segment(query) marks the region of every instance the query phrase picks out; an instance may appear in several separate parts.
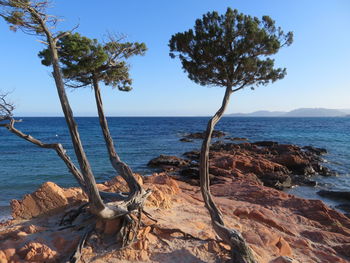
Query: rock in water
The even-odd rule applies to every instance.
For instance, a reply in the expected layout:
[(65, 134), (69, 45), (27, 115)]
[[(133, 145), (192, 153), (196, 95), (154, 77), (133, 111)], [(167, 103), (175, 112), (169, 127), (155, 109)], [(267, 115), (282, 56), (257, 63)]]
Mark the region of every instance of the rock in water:
[(321, 196), (336, 199), (341, 199), (345, 200), (350, 201), (350, 192), (346, 191), (335, 191), (322, 190), (317, 192), (317, 194)]

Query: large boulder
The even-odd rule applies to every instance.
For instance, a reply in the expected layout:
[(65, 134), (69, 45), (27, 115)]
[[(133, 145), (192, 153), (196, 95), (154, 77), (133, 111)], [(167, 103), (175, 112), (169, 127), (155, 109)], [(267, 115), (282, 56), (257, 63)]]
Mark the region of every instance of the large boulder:
[(285, 166), (295, 174), (300, 175), (310, 175), (315, 174), (315, 172), (311, 164), (308, 159), (302, 158), (301, 156), (294, 154), (288, 153), (284, 153), (286, 154), (278, 155), (274, 158), (273, 157), (273, 161), (284, 166)]
[(17, 218), (28, 219), (52, 212), (54, 212), (58, 209), (63, 208), (68, 205), (68, 200), (62, 188), (52, 182), (46, 182), (37, 190), (34, 193), (25, 195), (25, 197), (21, 200), (11, 200), (12, 215), (16, 220)]

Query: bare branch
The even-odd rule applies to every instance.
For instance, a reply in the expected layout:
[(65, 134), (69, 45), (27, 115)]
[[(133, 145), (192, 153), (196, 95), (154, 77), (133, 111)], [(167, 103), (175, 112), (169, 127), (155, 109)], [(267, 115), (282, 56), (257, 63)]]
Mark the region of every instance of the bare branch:
[(246, 88), (247, 82), (244, 82), (242, 85), (237, 88), (233, 89), (232, 88), (232, 92), (235, 92), (244, 88), (245, 86)]
[(56, 42), (60, 39), (68, 35), (69, 35), (77, 29), (80, 25), (81, 24), (78, 24), (71, 29), (71, 30), (59, 33), (55, 38), (54, 36), (54, 41)]
[(13, 113), (12, 113), (15, 108), (13, 104), (7, 101), (6, 97), (8, 96), (8, 93), (4, 93), (0, 91), (0, 121), (7, 120), (8, 120), (12, 117)]
[(19, 137), (28, 141), (42, 148), (50, 149), (54, 149), (62, 160), (64, 161), (69, 170), (73, 175), (83, 190), (85, 190), (86, 186), (81, 173), (71, 160), (63, 146), (59, 143), (47, 144), (35, 138), (30, 135), (28, 135), (19, 130), (14, 127), (14, 125), (16, 121), (12, 118), (11, 118), (9, 123), (7, 124), (3, 124), (0, 126), (6, 127), (9, 131), (13, 133)]

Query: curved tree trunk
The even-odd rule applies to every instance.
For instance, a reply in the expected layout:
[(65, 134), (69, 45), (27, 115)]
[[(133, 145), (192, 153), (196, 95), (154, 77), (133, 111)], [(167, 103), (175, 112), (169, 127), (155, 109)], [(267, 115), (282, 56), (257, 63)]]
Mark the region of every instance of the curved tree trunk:
[(247, 245), (243, 237), (238, 231), (225, 227), (222, 214), (214, 202), (210, 191), (209, 168), (209, 153), (212, 133), (216, 125), (223, 115), (228, 104), (230, 96), (232, 93), (232, 88), (227, 86), (222, 105), (212, 118), (208, 121), (205, 137), (201, 147), (200, 162), (200, 182), (201, 190), (205, 205), (209, 212), (214, 229), (220, 238), (226, 243), (231, 246), (233, 263), (256, 263), (251, 250)]
[(53, 69), (53, 75), (61, 105), (68, 128), (70, 133), (71, 139), (84, 181), (86, 194), (88, 195), (91, 212), (102, 218), (113, 218), (129, 213), (125, 208), (113, 207), (109, 205), (105, 205), (102, 200), (97, 187), (95, 179), (92, 172), (91, 167), (84, 150), (82, 144), (78, 130), (78, 127), (75, 121), (65, 89), (62, 73), (59, 65), (59, 61), (57, 49), (57, 38), (54, 37), (47, 26), (45, 21), (37, 10), (31, 7), (27, 7), (28, 12), (36, 19), (46, 37), (51, 54)]
[(105, 208), (104, 207), (101, 197), (99, 195), (94, 176), (93, 175), (90, 164), (87, 158), (84, 150), (82, 144), (78, 130), (78, 127), (76, 123), (66, 94), (63, 80), (61, 70), (60, 70), (56, 44), (49, 36), (47, 36), (51, 53), (52, 53), (53, 74), (56, 84), (57, 90), (61, 105), (66, 121), (71, 137), (72, 142), (74, 149), (78, 162), (86, 183), (89, 199), (93, 206), (94, 212), (98, 213)]
[(130, 190), (129, 195), (126, 201), (130, 204), (137, 205), (137, 204), (142, 205), (145, 198), (146, 193), (138, 182), (134, 176), (132, 171), (130, 167), (126, 163), (122, 162), (115, 149), (114, 143), (110, 133), (107, 120), (105, 116), (103, 108), (103, 104), (101, 96), (99, 84), (97, 79), (93, 77), (93, 86), (100, 124), (106, 145), (108, 152), (110, 161), (113, 167), (117, 172), (127, 183)]

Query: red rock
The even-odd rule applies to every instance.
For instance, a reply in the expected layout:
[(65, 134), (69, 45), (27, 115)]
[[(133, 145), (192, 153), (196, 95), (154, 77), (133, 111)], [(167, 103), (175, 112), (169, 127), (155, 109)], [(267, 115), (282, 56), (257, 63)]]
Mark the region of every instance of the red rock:
[(56, 209), (65, 207), (68, 203), (67, 199), (62, 188), (51, 182), (48, 182), (43, 184), (40, 188), (33, 193), (25, 196), (23, 200), (11, 200), (12, 216), (15, 218), (20, 218), (27, 219), (51, 212), (55, 211)]
[(8, 261), (5, 253), (1, 250), (0, 251), (0, 263), (7, 263)]
[(296, 263), (298, 262), (292, 259), (292, 258), (285, 256), (281, 256), (271, 261), (270, 263)]
[[(100, 190), (110, 192), (127, 192), (129, 191), (129, 187), (127, 185), (126, 181), (120, 176), (115, 176), (115, 177), (108, 181), (98, 186)], [(143, 185), (143, 179), (141, 175), (134, 173), (134, 176), (140, 185)]]
[(72, 188), (63, 189), (65, 197), (69, 200), (68, 201), (70, 204), (75, 203), (79, 203), (83, 201), (87, 201), (88, 200), (87, 195), (83, 192), (81, 188), (75, 187), (70, 187)]
[[(228, 178), (210, 187), (214, 200), (222, 212), (227, 227), (239, 230), (243, 235), (256, 256), (257, 262), (265, 263), (270, 262), (337, 262), (342, 263), (349, 262), (350, 226), (350, 219), (328, 207), (320, 201), (302, 199), (271, 188), (265, 187), (253, 180), (248, 180), (245, 173), (233, 178)], [(226, 260), (220, 247), (213, 243), (204, 245), (199, 239), (215, 238), (208, 213), (203, 204), (199, 187), (176, 181), (163, 173), (145, 178), (145, 188), (151, 188), (153, 192), (146, 204), (146, 209), (158, 222), (144, 220), (148, 226), (141, 229), (138, 234), (137, 250), (130, 247), (122, 251), (114, 251), (105, 256), (100, 257), (98, 262), (108, 262), (128, 260), (135, 262), (159, 256), (159, 262), (170, 262), (175, 259), (185, 262), (199, 261), (206, 262), (222, 261)], [(0, 226), (0, 249), (5, 255), (8, 261), (21, 262), (16, 256), (16, 250), (23, 258), (22, 263), (31, 260), (38, 262), (59, 261), (65, 256), (70, 254), (78, 243), (79, 235), (70, 229), (57, 231), (56, 220), (48, 220), (44, 217), (31, 220), (23, 225), (13, 226)], [(114, 235), (117, 230), (114, 223), (100, 220), (96, 225), (99, 234), (108, 233)], [(103, 184), (108, 191), (117, 187), (119, 181), (122, 185), (122, 180)], [(85, 255), (84, 262), (93, 262), (95, 250)], [(243, 155), (239, 160), (246, 158), (251, 162), (256, 162)], [(236, 168), (232, 168), (231, 173), (240, 173)], [(22, 232), (28, 233), (20, 238), (17, 236)], [(241, 149), (254, 146), (243, 145)], [(74, 197), (65, 195), (66, 199)], [(287, 255), (292, 256), (293, 260), (289, 259)], [(169, 261), (160, 260), (164, 258)], [(45, 228), (40, 229), (44, 224)]]
[(308, 159), (304, 158), (303, 158), (299, 155), (295, 154), (287, 153), (286, 154), (278, 155), (274, 158), (273, 157), (273, 161), (280, 164), (285, 166), (292, 171), (297, 174), (303, 174), (305, 173), (307, 168), (310, 164), (310, 162)]
[[(290, 172), (283, 166), (275, 162), (273, 162), (261, 156), (250, 156), (245, 154), (241, 152), (235, 152), (235, 154), (218, 152), (213, 152), (211, 155), (210, 166), (210, 170), (214, 175), (227, 177), (231, 176), (242, 177), (242, 175), (249, 174), (255, 176), (250, 178), (258, 182), (257, 178), (259, 178), (265, 185), (274, 187), (278, 187), (284, 184), (288, 187), (291, 182), (288, 173)], [(214, 183), (216, 178), (214, 178)]]
[(169, 176), (163, 173), (159, 174), (156, 173), (151, 176), (145, 177), (145, 182), (149, 184), (151, 184), (166, 185), (170, 187), (172, 195), (173, 194), (178, 193), (180, 190), (177, 182)]
[(50, 249), (47, 245), (35, 242), (30, 242), (21, 249), (19, 250), (18, 254), (24, 259), (28, 261), (43, 262), (54, 262), (57, 255), (57, 252)]
[(289, 245), (287, 241), (284, 241), (286, 240), (282, 238), (284, 237), (280, 237), (279, 241), (275, 244), (279, 249), (280, 250), (279, 254), (283, 256), (291, 256), (292, 254), (292, 250)]
[(175, 180), (168, 176), (164, 174), (153, 174), (153, 175), (145, 178), (145, 182), (148, 184), (147, 188), (152, 190), (151, 194), (146, 201), (145, 205), (151, 207), (158, 207), (167, 209), (171, 207), (171, 201), (172, 195), (177, 194), (180, 190), (178, 184)]
[(139, 259), (139, 260), (144, 261), (149, 261), (149, 256), (147, 252), (148, 251), (143, 250), (141, 252), (140, 250)]
[(47, 228), (41, 226), (33, 225), (27, 225), (29, 226), (25, 226), (23, 229), (23, 231), (29, 234), (33, 234), (39, 232), (41, 232), (47, 230)]
[[(170, 188), (167, 186), (161, 185), (157, 185), (159, 186), (151, 186), (147, 189), (151, 189), (153, 191), (152, 192), (148, 198), (145, 203), (145, 206), (152, 207), (162, 208), (169, 209), (171, 206), (171, 197), (168, 195), (171, 194), (171, 188)], [(168, 194), (163, 193), (167, 190)]]
[(4, 249), (3, 252), (6, 256), (7, 259), (9, 259), (13, 258), (16, 254), (16, 249), (14, 248), (6, 248), (8, 249)]

